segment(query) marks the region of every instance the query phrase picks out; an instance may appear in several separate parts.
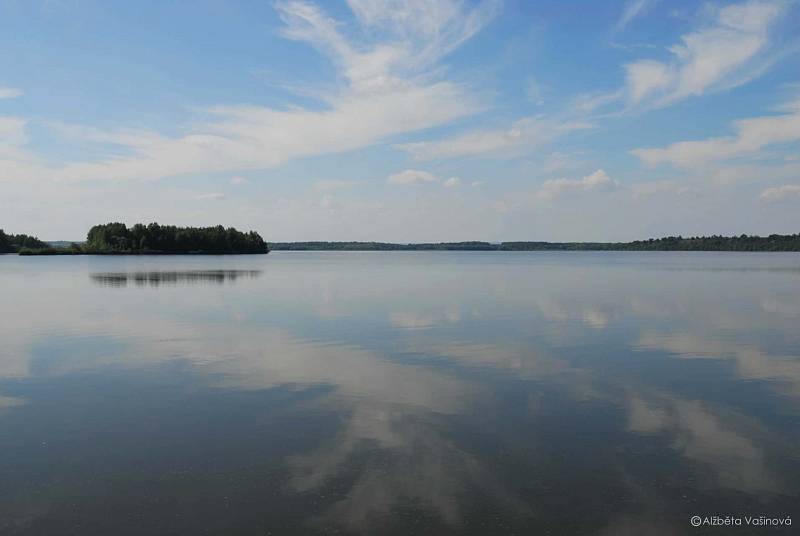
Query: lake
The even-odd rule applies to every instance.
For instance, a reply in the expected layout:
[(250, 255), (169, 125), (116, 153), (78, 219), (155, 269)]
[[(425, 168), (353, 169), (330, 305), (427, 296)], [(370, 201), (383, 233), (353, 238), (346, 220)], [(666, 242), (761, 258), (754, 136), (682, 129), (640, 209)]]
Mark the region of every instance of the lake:
[(0, 257), (0, 535), (329, 534), (724, 534), (725, 527), (691, 528), (691, 516), (793, 517), (794, 528), (739, 526), (735, 534), (793, 533), (800, 519), (800, 254), (569, 252), (273, 252), (266, 256)]

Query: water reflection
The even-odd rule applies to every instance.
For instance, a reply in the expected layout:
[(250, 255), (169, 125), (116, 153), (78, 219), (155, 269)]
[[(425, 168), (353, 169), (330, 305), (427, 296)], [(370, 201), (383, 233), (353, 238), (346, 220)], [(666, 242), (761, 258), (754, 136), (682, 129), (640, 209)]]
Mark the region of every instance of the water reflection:
[[(800, 294), (787, 256), (740, 257), (747, 270), (736, 269), (737, 255), (711, 264), (732, 263), (729, 270), (703, 270), (709, 257), (667, 257), (687, 269), (664, 271), (649, 256), (543, 255), (436, 254), (275, 254), (264, 260), (237, 260), (220, 269), (215, 260), (147, 261), (133, 270), (120, 259), (102, 259), (103, 271), (89, 270), (91, 285), (85, 284), (87, 266), (26, 259), (25, 269), (0, 268), (6, 286), (0, 339), (0, 447), (8, 455), (0, 460), (1, 528), (12, 534), (42, 534), (56, 527), (80, 527), (83, 534), (102, 534), (119, 528), (119, 514), (140, 516), (139, 533), (215, 531), (221, 533), (559, 533), (689, 533), (688, 517), (698, 512), (792, 515), (800, 488), (800, 404), (800, 342), (795, 313)], [(151, 285), (149, 273), (170, 284), (239, 281), (239, 285), (111, 295), (97, 284)]]
[(190, 270), (186, 271), (160, 271), (105, 273), (91, 273), (90, 278), (93, 282), (101, 286), (118, 287), (125, 287), (130, 283), (140, 286), (151, 286), (208, 283), (222, 284), (228, 282), (232, 282), (240, 278), (256, 278), (261, 274), (261, 270)]
[(25, 403), (25, 401), (21, 399), (10, 397), (0, 395), (0, 417), (6, 411), (17, 406), (21, 405)]
[(681, 399), (673, 396), (633, 394), (628, 402), (629, 406), (628, 424), (631, 431), (644, 434), (663, 437), (669, 441), (673, 449), (692, 461), (713, 468), (705, 477), (713, 479), (704, 485), (728, 488), (754, 493), (778, 491), (782, 486), (777, 477), (766, 465), (764, 451), (759, 445), (772, 442), (769, 431), (760, 426), (758, 422), (728, 408), (718, 407), (699, 401)]
[(732, 341), (715, 340), (706, 334), (705, 338), (693, 333), (660, 333), (648, 331), (642, 334), (635, 346), (644, 349), (652, 349), (669, 353), (683, 359), (709, 359), (730, 360), (734, 363), (736, 376), (740, 379), (769, 381), (770, 387), (796, 400), (800, 398), (800, 360), (797, 355), (776, 355), (763, 351), (757, 345)]

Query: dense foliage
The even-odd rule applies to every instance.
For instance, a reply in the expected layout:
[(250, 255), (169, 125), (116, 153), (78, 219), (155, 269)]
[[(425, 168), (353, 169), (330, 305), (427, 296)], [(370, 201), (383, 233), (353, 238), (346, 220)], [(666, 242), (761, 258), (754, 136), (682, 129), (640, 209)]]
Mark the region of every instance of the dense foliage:
[(10, 253), (17, 252), (23, 248), (44, 248), (49, 246), (44, 242), (35, 237), (23, 234), (13, 235), (15, 234), (7, 234), (0, 228), (0, 253)]
[(734, 237), (715, 236), (686, 238), (679, 236), (620, 243), (584, 242), (504, 242), (500, 243), (480, 242), (430, 243), (406, 244), (371, 242), (302, 242), (274, 243), (269, 246), (275, 250), (459, 250), (510, 251), (545, 251), (554, 250), (577, 251), (598, 251), (607, 250), (630, 251), (800, 251), (800, 234), (793, 235), (772, 235), (765, 237), (743, 235)]
[(222, 226), (208, 227), (182, 227), (162, 225), (155, 223), (133, 225), (130, 229), (124, 223), (109, 223), (92, 227), (87, 236), (87, 243), (81, 247), (87, 253), (163, 253), (170, 254), (193, 253), (220, 254), (268, 253), (267, 245), (259, 234), (253, 231), (245, 233), (231, 227), (226, 229)]

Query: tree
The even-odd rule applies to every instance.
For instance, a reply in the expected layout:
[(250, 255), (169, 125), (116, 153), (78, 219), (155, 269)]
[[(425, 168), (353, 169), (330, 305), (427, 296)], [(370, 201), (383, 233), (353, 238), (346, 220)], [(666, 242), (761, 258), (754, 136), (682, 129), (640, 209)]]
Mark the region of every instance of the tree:
[(12, 251), (11, 248), (10, 242), (8, 237), (2, 229), (0, 229), (0, 253), (7, 253)]
[(163, 226), (156, 223), (146, 225), (136, 224), (129, 229), (123, 223), (110, 223), (92, 227), (87, 236), (86, 251), (96, 253), (212, 253), (220, 254), (241, 253), (268, 253), (268, 247), (259, 234), (253, 231), (246, 233), (241, 232), (232, 227), (227, 229), (220, 225), (202, 228), (190, 227)]
[(48, 247), (49, 245), (35, 237), (24, 234), (15, 235), (11, 234), (7, 234), (0, 228), (0, 253), (7, 253), (16, 252), (23, 248), (39, 249)]

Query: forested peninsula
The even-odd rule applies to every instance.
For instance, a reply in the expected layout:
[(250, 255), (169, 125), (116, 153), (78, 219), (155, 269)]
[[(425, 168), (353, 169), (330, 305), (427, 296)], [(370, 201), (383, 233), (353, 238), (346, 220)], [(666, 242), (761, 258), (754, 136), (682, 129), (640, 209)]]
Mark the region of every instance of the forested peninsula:
[(0, 228), (0, 253), (14, 253), (19, 251), (22, 249), (35, 249), (48, 248), (49, 245), (35, 237), (24, 234), (7, 234)]
[[(129, 228), (124, 223), (110, 223), (94, 226), (89, 231), (85, 243), (73, 243), (65, 247), (55, 247), (32, 237), (26, 237), (28, 241), (15, 238), (23, 235), (10, 235), (15, 241), (8, 240), (8, 246), (1, 252), (17, 252), (21, 255), (108, 254), (261, 254), (268, 253), (269, 249), (266, 243), (256, 231), (242, 232), (230, 227), (217, 226), (211, 227), (181, 227), (151, 223), (146, 225), (136, 224)], [(0, 241), (4, 235), (0, 229)]]

